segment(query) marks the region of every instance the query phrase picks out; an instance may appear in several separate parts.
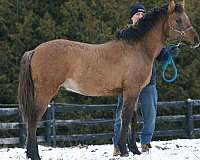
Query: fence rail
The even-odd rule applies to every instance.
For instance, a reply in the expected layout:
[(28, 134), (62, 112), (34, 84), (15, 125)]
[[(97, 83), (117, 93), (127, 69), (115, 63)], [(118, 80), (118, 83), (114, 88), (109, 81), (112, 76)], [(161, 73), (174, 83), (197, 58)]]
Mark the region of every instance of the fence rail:
[[(56, 142), (63, 141), (69, 142), (72, 141), (80, 141), (97, 140), (101, 139), (106, 140), (110, 140), (113, 134), (112, 132), (108, 133), (85, 134), (61, 135), (57, 135), (57, 128), (65, 126), (92, 126), (100, 124), (113, 124), (114, 120), (113, 118), (105, 119), (102, 118), (85, 120), (83, 119), (77, 119), (71, 120), (69, 119), (65, 120), (55, 119), (56, 115), (60, 113), (72, 113), (78, 111), (89, 112), (100, 111), (104, 111), (115, 112), (116, 104), (102, 105), (85, 105), (71, 104), (51, 103), (48, 108), (46, 115), (46, 119), (38, 124), (38, 128), (46, 128), (46, 132), (44, 136), (38, 136), (38, 142), (44, 142), (52, 146), (56, 146)], [(179, 136), (183, 136), (191, 139), (195, 135), (200, 135), (200, 127), (195, 129), (194, 124), (195, 121), (200, 121), (200, 114), (193, 114), (193, 110), (196, 106), (200, 107), (200, 100), (190, 100), (185, 101), (162, 102), (158, 102), (158, 108), (182, 108), (184, 107), (186, 111), (186, 115), (166, 115), (157, 117), (157, 122), (181, 122), (185, 121), (185, 128), (181, 129), (169, 130), (156, 130), (154, 136), (156, 137)], [(0, 144), (17, 144), (24, 145), (25, 141), (25, 124), (20, 120), (17, 122), (10, 122), (6, 123), (4, 122), (0, 123), (0, 131), (17, 129), (19, 132), (19, 137), (5, 138), (0, 138)], [(6, 116), (19, 115), (18, 106), (17, 104), (0, 104), (0, 117)], [(142, 119), (138, 119), (138, 123), (142, 123)], [(13, 108), (7, 108), (11, 106)]]

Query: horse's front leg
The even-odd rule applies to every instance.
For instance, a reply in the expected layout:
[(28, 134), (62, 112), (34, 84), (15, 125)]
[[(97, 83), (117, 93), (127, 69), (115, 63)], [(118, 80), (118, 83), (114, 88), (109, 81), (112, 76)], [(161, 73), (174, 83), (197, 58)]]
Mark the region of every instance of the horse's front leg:
[[(129, 151), (130, 151), (134, 154), (140, 155), (141, 153), (138, 149), (137, 145), (136, 144), (136, 135), (137, 137), (136, 133), (137, 119), (137, 111), (138, 110), (134, 110), (131, 123), (129, 126), (128, 139), (128, 145)], [(135, 109), (138, 107), (136, 105), (136, 108)]]
[(128, 127), (133, 115), (133, 112), (135, 108), (135, 103), (136, 103), (138, 98), (137, 97), (139, 96), (132, 96), (124, 94), (124, 104), (122, 112), (122, 125), (121, 129), (119, 142), (118, 146), (121, 153), (121, 156), (128, 156), (128, 152), (126, 144), (127, 141)]

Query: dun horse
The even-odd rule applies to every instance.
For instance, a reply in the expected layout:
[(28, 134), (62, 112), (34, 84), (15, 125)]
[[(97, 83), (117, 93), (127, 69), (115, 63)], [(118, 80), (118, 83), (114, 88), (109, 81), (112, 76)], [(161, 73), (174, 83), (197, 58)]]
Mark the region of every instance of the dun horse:
[[(19, 102), (22, 112), (27, 123), (27, 157), (33, 160), (40, 160), (36, 135), (37, 122), (40, 121), (47, 108), (49, 102), (57, 93), (60, 87), (64, 87), (68, 90), (84, 95), (91, 96), (116, 96), (119, 92), (123, 93), (123, 98), (122, 126), (119, 144), (118, 145), (122, 156), (127, 154), (126, 142), (127, 136), (128, 125), (131, 120), (132, 124), (132, 132), (135, 132), (136, 121), (135, 116), (137, 108), (137, 104), (138, 96), (142, 88), (150, 81), (152, 66), (155, 59), (159, 54), (166, 40), (180, 41), (192, 45), (199, 43), (195, 40), (198, 36), (184, 10), (183, 5), (175, 4), (174, 0), (169, 0), (169, 4), (154, 10), (146, 15), (136, 26), (131, 26), (123, 30), (125, 34), (124, 35), (104, 44), (91, 44), (83, 43), (60, 39), (47, 42), (40, 45), (33, 50), (25, 53), (22, 59), (18, 91), (19, 97)], [(137, 154), (138, 149), (135, 142), (135, 137), (131, 137), (132, 152)]]

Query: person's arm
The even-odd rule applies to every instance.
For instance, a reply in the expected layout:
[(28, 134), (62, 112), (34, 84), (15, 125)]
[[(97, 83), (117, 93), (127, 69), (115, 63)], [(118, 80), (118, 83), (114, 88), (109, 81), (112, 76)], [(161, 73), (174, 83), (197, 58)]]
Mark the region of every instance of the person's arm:
[(166, 48), (162, 48), (162, 49), (159, 55), (156, 60), (159, 60), (157, 61), (162, 62), (168, 60), (169, 57), (167, 53), (166, 55)]
[(135, 26), (131, 24), (130, 24), (128, 25), (127, 26), (127, 27), (118, 31), (116, 34), (116, 38), (119, 39), (123, 39), (124, 38), (129, 39), (130, 36), (131, 38), (131, 34), (133, 31), (132, 32), (133, 29), (131, 28)]

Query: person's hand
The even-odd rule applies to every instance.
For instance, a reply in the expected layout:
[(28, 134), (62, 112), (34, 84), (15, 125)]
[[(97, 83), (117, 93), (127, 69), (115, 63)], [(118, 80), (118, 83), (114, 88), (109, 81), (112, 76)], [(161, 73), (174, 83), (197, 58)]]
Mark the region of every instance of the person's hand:
[(168, 45), (166, 48), (169, 55), (172, 55), (170, 56), (175, 57), (179, 54), (180, 50), (176, 45)]
[(175, 57), (179, 54), (180, 50), (176, 45), (169, 45), (167, 46), (161, 50), (160, 54), (157, 58), (158, 61), (164, 63), (166, 63), (169, 59), (170, 56)]
[(168, 61), (169, 57), (169, 55), (167, 51), (167, 48), (162, 48), (162, 49), (158, 57), (157, 58), (158, 61), (162, 63), (166, 63)]

